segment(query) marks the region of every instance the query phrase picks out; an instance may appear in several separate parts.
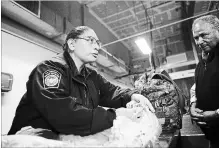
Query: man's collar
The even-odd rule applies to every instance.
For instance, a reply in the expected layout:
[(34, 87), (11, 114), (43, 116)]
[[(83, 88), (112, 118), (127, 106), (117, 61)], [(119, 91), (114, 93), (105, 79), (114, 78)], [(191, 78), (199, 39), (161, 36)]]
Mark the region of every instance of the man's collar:
[(218, 52), (217, 52), (213, 51), (215, 52), (210, 52), (207, 56), (206, 58), (205, 56), (205, 60), (202, 56), (202, 62), (206, 63), (210, 63), (217, 55), (218, 57)]

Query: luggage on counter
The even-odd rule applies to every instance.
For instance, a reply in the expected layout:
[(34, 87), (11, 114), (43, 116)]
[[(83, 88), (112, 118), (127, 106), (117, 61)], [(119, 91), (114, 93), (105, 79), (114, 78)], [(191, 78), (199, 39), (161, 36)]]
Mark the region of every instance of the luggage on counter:
[(169, 132), (173, 131), (177, 129), (181, 129), (182, 125), (182, 116), (185, 111), (184, 107), (185, 101), (185, 97), (180, 90), (173, 80), (171, 79), (167, 73), (163, 74), (159, 73), (154, 73), (147, 75), (146, 73), (141, 76), (140, 76), (138, 80), (135, 81), (135, 88), (137, 88), (141, 90), (141, 94), (148, 98), (152, 104), (155, 109), (155, 113), (159, 120), (162, 126), (162, 131)]

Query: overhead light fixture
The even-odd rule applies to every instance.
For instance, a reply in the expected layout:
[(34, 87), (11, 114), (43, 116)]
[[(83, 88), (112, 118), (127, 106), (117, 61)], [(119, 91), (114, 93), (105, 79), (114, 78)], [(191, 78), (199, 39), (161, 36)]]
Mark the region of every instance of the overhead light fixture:
[(140, 50), (141, 50), (143, 54), (150, 54), (152, 51), (148, 45), (145, 39), (146, 38), (137, 38), (139, 39), (135, 40), (135, 42)]

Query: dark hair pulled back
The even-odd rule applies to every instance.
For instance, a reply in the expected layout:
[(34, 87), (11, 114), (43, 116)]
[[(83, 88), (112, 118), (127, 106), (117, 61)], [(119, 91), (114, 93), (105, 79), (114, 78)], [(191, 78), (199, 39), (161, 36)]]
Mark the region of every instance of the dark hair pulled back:
[(73, 39), (75, 39), (86, 31), (90, 29), (92, 29), (86, 26), (79, 26), (74, 28), (68, 33), (68, 34), (66, 38), (65, 43), (63, 45), (63, 49), (64, 51), (68, 51), (69, 53), (69, 48), (67, 42), (70, 38)]

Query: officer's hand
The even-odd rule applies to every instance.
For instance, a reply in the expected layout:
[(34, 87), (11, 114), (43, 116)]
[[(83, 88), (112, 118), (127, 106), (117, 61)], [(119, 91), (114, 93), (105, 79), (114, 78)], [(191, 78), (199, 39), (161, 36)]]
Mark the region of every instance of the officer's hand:
[(141, 107), (137, 107), (133, 108), (120, 108), (116, 109), (116, 116), (124, 116), (132, 120), (139, 118), (143, 115), (143, 108)]
[(150, 111), (154, 113), (155, 111), (152, 105), (148, 99), (142, 95), (140, 94), (132, 94), (131, 99), (131, 100), (137, 102), (135, 103), (140, 103), (141, 105), (146, 106), (150, 109)]
[(145, 107), (139, 103), (135, 102), (137, 101), (132, 100), (126, 104), (126, 108), (130, 108), (129, 109), (136, 107)]

